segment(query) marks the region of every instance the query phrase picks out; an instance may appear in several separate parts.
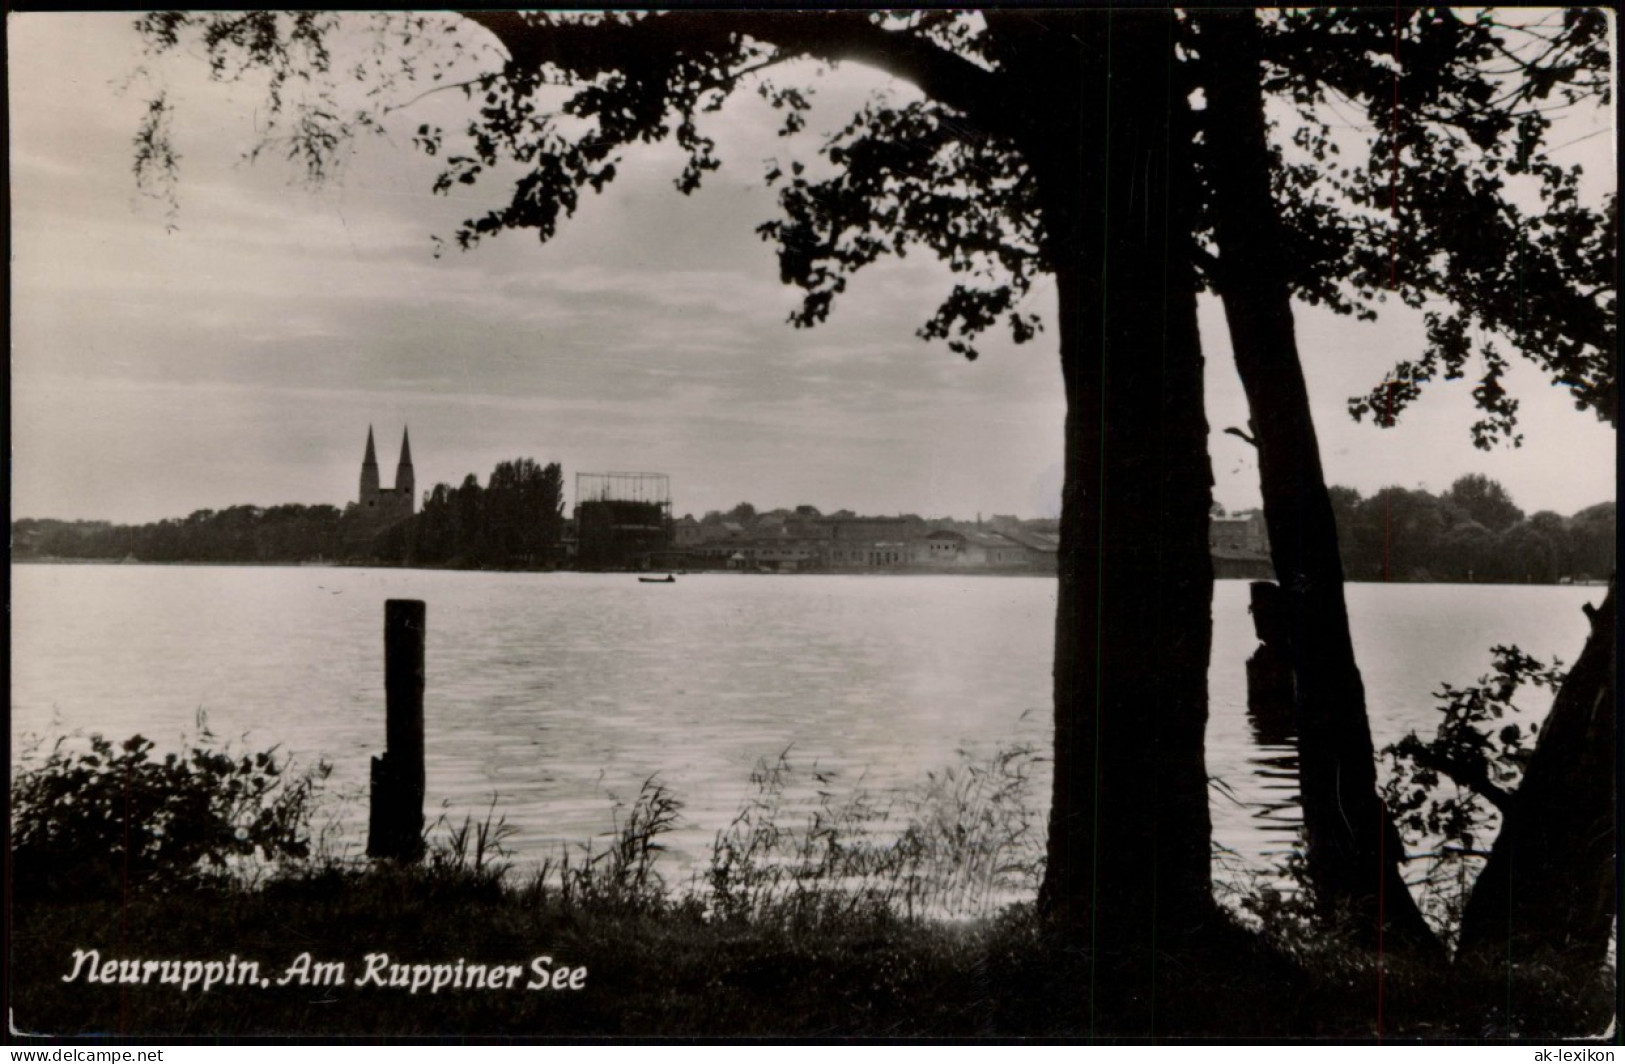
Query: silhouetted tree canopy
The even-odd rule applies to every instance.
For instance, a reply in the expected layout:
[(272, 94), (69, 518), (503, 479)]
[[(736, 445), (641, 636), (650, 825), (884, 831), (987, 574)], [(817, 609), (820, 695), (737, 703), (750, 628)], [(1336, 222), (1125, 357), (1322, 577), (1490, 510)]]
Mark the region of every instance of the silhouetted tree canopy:
[(418, 563), (481, 566), (551, 567), (563, 561), (559, 554), (564, 518), (564, 485), (561, 467), (555, 462), (542, 467), (529, 457), (497, 464), (483, 489), (471, 473), (457, 490), (442, 482), (425, 495), (422, 512), (416, 516), (407, 552)]
[[(1457, 479), (1452, 488), (1437, 496), (1423, 489), (1385, 488), (1366, 499), (1352, 488), (1332, 488), (1344, 570), (1351, 581), (1437, 581), (1495, 583), (1550, 583), (1562, 580), (1605, 580), (1614, 569), (1615, 503), (1601, 503), (1566, 518), (1546, 510), (1526, 518), (1497, 481), (1476, 474)], [(1463, 504), (1459, 488), (1470, 483), (1468, 498), (1493, 501), (1479, 510)]]
[[(721, 163), (705, 122), (739, 88), (753, 88), (780, 113), (786, 135), (804, 127), (812, 80), (789, 61), (867, 63), (915, 89), (871, 98), (815, 147), (827, 167), (790, 159), (768, 164), (780, 211), (756, 230), (777, 248), (781, 279), (803, 290), (794, 325), (821, 323), (856, 274), (881, 258), (924, 249), (948, 265), (955, 280), (918, 333), (972, 359), (976, 337), (995, 326), (1026, 343), (1041, 326), (1026, 300), (1040, 276), (1055, 279), (1061, 375), (1068, 400), (1055, 667), (1055, 787), (1042, 909), (1115, 958), (1148, 958), (1135, 927), (1191, 930), (1211, 913), (1204, 736), (1212, 574), (1204, 539), (1211, 498), (1195, 296), (1202, 286), (1247, 296), (1248, 256), (1231, 263), (1240, 198), (1219, 194), (1239, 176), (1262, 176), (1283, 256), (1271, 275), (1298, 299), (1368, 318), (1390, 295), (1425, 314), (1426, 343), (1349, 409), (1389, 425), (1432, 378), (1477, 375), (1475, 443), (1516, 437), (1516, 403), (1502, 384), (1509, 344), (1605, 421), (1614, 419), (1614, 202), (1582, 204), (1577, 168), (1558, 165), (1545, 150), (1552, 105), (1610, 101), (1606, 18), (1596, 9), (1537, 14), (1348, 8), (1258, 14), (1263, 91), (1294, 116), (1290, 140), (1242, 144), (1207, 120), (1200, 101), (1252, 77), (1212, 44), (1227, 27), (1171, 9), (572, 14), (493, 12), (360, 16), (369, 47), (358, 64), (332, 60), (338, 15), (152, 13), (138, 22), (154, 49), (196, 48), (218, 78), (266, 78), (263, 137), (320, 178), (347, 138), (387, 126), (394, 101), (428, 86), (456, 84), (473, 104), (463, 129), (417, 125), (413, 145), (444, 163), (436, 189), (501, 180), (509, 201), (459, 226), (459, 247), (517, 228), (550, 238), (587, 191), (601, 191), (637, 145), (670, 139), (684, 154), (674, 185), (690, 193)], [(1425, 493), (1382, 491), (1381, 572), (1425, 575), (1442, 562), (1426, 546), (1451, 536), (1456, 557), (1481, 560), (1496, 534)], [(153, 188), (175, 178), (168, 102), (158, 95), (137, 140), (136, 173)], [(1312, 529), (1320, 554), (1336, 561), (1329, 518)], [(1147, 803), (1132, 786), (1154, 776), (1159, 785)], [(1355, 536), (1375, 541), (1358, 507)], [(1311, 479), (1325, 510), (1317, 458)]]
[[(1018, 74), (1047, 45), (1046, 30), (1017, 12), (680, 12), (578, 15), (475, 11), (458, 16), (423, 13), (157, 12), (137, 22), (155, 52), (196, 44), (218, 80), (264, 79), (267, 104), (253, 155), (280, 152), (316, 179), (329, 174), (348, 139), (389, 127), (406, 98), (447, 86), (465, 93), (475, 108), (462, 130), (418, 125), (412, 143), (445, 163), (438, 192), (522, 170), (507, 204), (464, 222), (453, 238), (463, 248), (509, 229), (532, 229), (545, 241), (579, 205), (581, 193), (612, 182), (633, 145), (672, 138), (686, 155), (675, 187), (690, 193), (721, 163), (703, 123), (735, 90), (752, 89), (782, 113), (784, 134), (802, 131), (815, 88), (788, 61), (865, 62), (914, 85), (923, 97), (875, 98), (817, 147), (835, 169), (819, 179), (797, 161), (770, 161), (766, 177), (780, 186), (782, 214), (758, 230), (779, 246), (782, 278), (807, 290), (796, 324), (822, 321), (855, 272), (882, 257), (923, 245), (962, 277), (920, 332), (974, 358), (974, 336), (997, 323), (1027, 341), (1040, 325), (1022, 301), (1068, 235), (1045, 232), (1034, 173), (1016, 143), (1047, 115)], [(1516, 439), (1516, 400), (1502, 385), (1509, 347), (1537, 364), (1583, 408), (1612, 423), (1616, 406), (1615, 346), (1617, 197), (1610, 191), (1600, 208), (1581, 203), (1578, 166), (1561, 166), (1544, 151), (1555, 114), (1570, 106), (1611, 104), (1607, 21), (1599, 8), (1552, 11), (1338, 8), (1263, 14), (1267, 92), (1294, 115), (1290, 145), (1278, 149), (1272, 178), (1296, 297), (1367, 318), (1391, 297), (1426, 313), (1427, 344), (1349, 406), (1354, 415), (1390, 425), (1431, 380), (1463, 378), (1477, 361), (1475, 442)], [(179, 160), (169, 141), (174, 107), (160, 89), (137, 138), (136, 173), (147, 188), (173, 201)], [(1184, 19), (1170, 74), (1194, 91), (1202, 85), (1199, 49)], [(1218, 267), (1201, 211), (1192, 254), (1209, 269)], [(359, 62), (341, 66), (334, 58), (341, 30), (361, 41)]]

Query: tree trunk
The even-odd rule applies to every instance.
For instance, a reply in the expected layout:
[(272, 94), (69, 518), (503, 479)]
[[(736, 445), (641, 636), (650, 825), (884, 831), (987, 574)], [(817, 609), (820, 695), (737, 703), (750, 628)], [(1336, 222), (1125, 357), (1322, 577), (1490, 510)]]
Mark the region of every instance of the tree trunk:
[(1216, 272), (1237, 366), (1251, 410), (1272, 559), (1282, 593), (1288, 656), (1295, 680), (1301, 790), (1309, 873), (1315, 895), (1327, 913), (1339, 912), (1353, 919), (1355, 932), (1376, 948), (1440, 949), (1399, 873), (1403, 845), (1377, 793), (1374, 754), (1361, 679), (1349, 631), (1335, 520), (1323, 473), (1298, 349), (1276, 214), (1269, 187), (1270, 159), (1266, 141), (1257, 17), (1251, 10), (1236, 14), (1204, 13), (1198, 22), (1207, 102), (1208, 143), (1226, 146), (1209, 154), (1215, 229), (1221, 257)]
[[(1204, 754), (1213, 577), (1206, 535), (1211, 490), (1194, 280), (1188, 257), (1191, 203), (1188, 111), (1172, 58), (1174, 18), (1168, 11), (1022, 15), (1023, 29), (1041, 36), (1024, 43), (1020, 76), (1032, 79), (1033, 120), (1021, 147), (1038, 180), (1049, 259), (1056, 278), (1062, 367), (1068, 403), (1055, 654), (1055, 766), (1046, 876), (1040, 895), (1041, 910), (1092, 956), (1098, 981), (1114, 978), (1113, 995), (1149, 1001), (1153, 958), (1205, 924), (1211, 912), (1210, 827)], [(1121, 1029), (1136, 1028), (1144, 1017), (1118, 1009), (1111, 1021)]]
[(1587, 610), (1593, 627), (1584, 648), (1557, 695), (1521, 782), (1464, 913), (1458, 957), (1509, 964), (1539, 959), (1576, 971), (1595, 970), (1604, 960), (1616, 905), (1616, 738), (1615, 667), (1616, 611), (1615, 588), (1611, 585), (1600, 609)]

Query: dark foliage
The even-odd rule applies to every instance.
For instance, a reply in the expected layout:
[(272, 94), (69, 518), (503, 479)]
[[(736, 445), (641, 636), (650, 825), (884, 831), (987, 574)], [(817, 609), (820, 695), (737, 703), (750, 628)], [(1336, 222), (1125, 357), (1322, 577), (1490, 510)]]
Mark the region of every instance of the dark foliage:
[[(1590, 507), (1566, 518), (1545, 510), (1525, 518), (1496, 481), (1465, 476), (1444, 494), (1392, 486), (1363, 499), (1354, 489), (1336, 488), (1333, 493), (1342, 562), (1348, 579), (1359, 581), (1434, 581), (1494, 583), (1553, 583), (1562, 580), (1603, 580), (1613, 572), (1615, 552), (1615, 505), (1610, 502)], [(1484, 524), (1463, 502), (1496, 525)], [(1464, 485), (1476, 485), (1465, 495)]]
[(236, 756), (208, 734), (184, 751), (154, 758), (152, 741), (137, 735), (117, 745), (98, 734), (89, 737), (87, 750), (60, 739), (38, 765), (26, 761), (11, 785), (12, 885), (16, 897), (65, 900), (167, 890), (218, 879), (243, 862), (295, 860), (311, 856), (311, 816), (327, 765), (297, 775), (274, 749)]
[(1413, 731), (1383, 751), (1394, 770), (1383, 792), (1415, 860), (1425, 868), (1420, 878), (1425, 909), (1440, 931), (1453, 940), (1471, 885), (1487, 856), (1487, 848), (1529, 761), (1540, 726), (1521, 714), (1513, 699), (1524, 685), (1556, 692), (1566, 675), (1558, 660), (1548, 666), (1512, 646), (1492, 647), (1493, 670), (1465, 688), (1444, 683), (1436, 695), (1442, 717), (1432, 737), (1424, 740)]
[(104, 522), (72, 522), (24, 519), (12, 524), (14, 548), (21, 557), (38, 556), (72, 559), (120, 559), (128, 557), (149, 562), (286, 563), (342, 556), (346, 526), (336, 506), (286, 504), (269, 507), (241, 505), (218, 511), (201, 509), (183, 519), (169, 519), (136, 526), (114, 525)]
[[(584, 856), (522, 878), (506, 867), (501, 818), (443, 822), (424, 865), (351, 867), (317, 860), (249, 889), (240, 883), (202, 891), (184, 882), (128, 898), (20, 899), (12, 923), (13, 1019), (35, 1032), (213, 1036), (264, 1034), (693, 1037), (916, 1037), (1126, 1039), (1198, 1038), (1371, 1040), (1380, 1037), (1550, 1037), (1600, 1029), (1612, 1000), (1605, 980), (1545, 966), (1442, 972), (1355, 950), (1323, 934), (1298, 937), (1279, 923), (1260, 933), (1221, 918), (1198, 939), (1162, 942), (1155, 976), (1142, 984), (1088, 990), (1092, 958), (1046, 936), (1030, 902), (997, 901), (975, 918), (945, 921), (908, 915), (906, 901), (921, 873), (942, 880), (950, 910), (965, 886), (1010, 858), (1036, 854), (1023, 790), (1008, 773), (1032, 755), (1016, 749), (947, 770), (917, 794), (904, 837), (890, 847), (862, 833), (875, 819), (863, 794), (832, 799), (819, 772), (800, 782), (821, 788), (810, 809), (791, 804), (785, 760), (762, 768), (771, 776), (725, 836), (731, 848), (689, 890), (659, 888), (660, 840), (679, 804), (657, 783), (643, 787), (606, 846), (579, 846)], [(589, 971), (580, 993), (425, 991), (354, 985), (366, 955), (382, 951), (401, 964), (488, 963), (527, 965), (539, 953)], [(177, 940), (195, 957), (253, 960), (269, 987), (215, 987), (203, 1008), (185, 1008), (173, 985), (63, 984), (73, 949), (98, 950), (102, 959), (172, 956)], [(309, 985), (285, 976), (303, 956), (347, 966), (343, 985)], [(1143, 1027), (1122, 1027), (1125, 1000), (1148, 997), (1156, 1003)], [(1384, 989), (1381, 1016), (1372, 1007), (1379, 971)], [(1030, 895), (1037, 873), (1019, 873)]]
[(21, 558), (94, 559), (200, 563), (269, 564), (327, 560), (373, 560), (399, 563), (540, 568), (558, 564), (563, 524), (563, 473), (557, 462), (541, 466), (530, 458), (498, 463), (484, 488), (471, 473), (456, 490), (441, 482), (425, 495), (422, 511), (410, 520), (380, 531), (362, 525), (355, 514), (326, 505), (236, 506), (220, 511), (200, 510), (185, 518), (136, 526), (29, 519), (12, 523), (14, 554)]
[(412, 530), (408, 559), (417, 563), (471, 566), (547, 567), (558, 564), (563, 524), (564, 489), (562, 469), (557, 462), (542, 467), (529, 457), (497, 464), (484, 489), (471, 473), (457, 489), (440, 482), (426, 495)]
[[(1293, 156), (1279, 159), (1274, 185), (1289, 228), (1296, 294), (1308, 301), (1370, 318), (1389, 297), (1426, 312), (1427, 340), (1420, 354), (1401, 360), (1368, 394), (1349, 400), (1351, 414), (1389, 426), (1433, 379), (1462, 379), (1477, 365), (1475, 444), (1486, 449), (1499, 439), (1517, 443), (1517, 402), (1503, 384), (1510, 349), (1539, 366), (1553, 383), (1569, 390), (1578, 408), (1612, 424), (1616, 416), (1617, 199), (1611, 192), (1598, 210), (1580, 202), (1578, 166), (1562, 166), (1547, 153), (1554, 114), (1578, 104), (1610, 104), (1608, 22), (1600, 8), (1517, 14), (1504, 10), (1338, 8), (1287, 12), (1267, 21), (1268, 89), (1297, 112)], [(1365, 145), (1352, 156), (1339, 150), (1329, 115), (1350, 104), (1370, 118)], [(1520, 207), (1509, 193), (1519, 186), (1533, 190), (1534, 207)]]

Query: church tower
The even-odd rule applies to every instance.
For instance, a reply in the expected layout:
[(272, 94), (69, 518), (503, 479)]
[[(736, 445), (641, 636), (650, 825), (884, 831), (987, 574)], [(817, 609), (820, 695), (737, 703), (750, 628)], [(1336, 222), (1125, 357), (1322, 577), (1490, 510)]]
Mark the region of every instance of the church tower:
[(404, 427), (400, 456), (394, 484), (395, 493), (403, 498), (406, 516), (415, 512), (415, 481), (411, 457), (408, 431)]
[(357, 509), (364, 516), (366, 525), (378, 530), (410, 518), (415, 512), (415, 479), (410, 449), (409, 433), (403, 430), (401, 449), (394, 486), (387, 488), (381, 487), (373, 429), (369, 426), (365, 453), (360, 474), (360, 490)]
[(360, 475), (360, 486), (359, 505), (362, 510), (376, 509), (379, 501), (380, 483), (372, 429), (369, 424), (366, 448)]

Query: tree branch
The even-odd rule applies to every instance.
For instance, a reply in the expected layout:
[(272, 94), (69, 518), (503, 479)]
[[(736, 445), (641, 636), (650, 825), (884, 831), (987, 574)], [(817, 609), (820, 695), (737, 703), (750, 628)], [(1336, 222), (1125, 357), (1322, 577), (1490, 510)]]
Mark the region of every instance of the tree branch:
[(927, 95), (975, 120), (991, 133), (1003, 129), (1003, 80), (995, 73), (942, 48), (917, 33), (887, 30), (861, 11), (799, 12), (795, 11), (667, 12), (615, 23), (562, 21), (502, 11), (470, 10), (459, 14), (490, 32), (506, 50), (512, 64), (526, 70), (552, 65), (586, 76), (617, 68), (629, 49), (677, 54), (729, 53), (745, 38), (775, 48), (786, 57), (797, 55), (828, 62), (860, 62), (917, 86)]
[(1483, 763), (1471, 763), (1441, 754), (1418, 743), (1414, 748), (1407, 751), (1417, 763), (1447, 776), (1455, 782), (1488, 801), (1504, 815), (1508, 812), (1512, 801), (1512, 794), (1498, 786), (1489, 779), (1487, 769)]
[(469, 90), (486, 82), (491, 79), (492, 75), (482, 75), (464, 80), (435, 85), (400, 103), (388, 105), (382, 109), (381, 114), (388, 115), (405, 110), (431, 96), (450, 91)]

